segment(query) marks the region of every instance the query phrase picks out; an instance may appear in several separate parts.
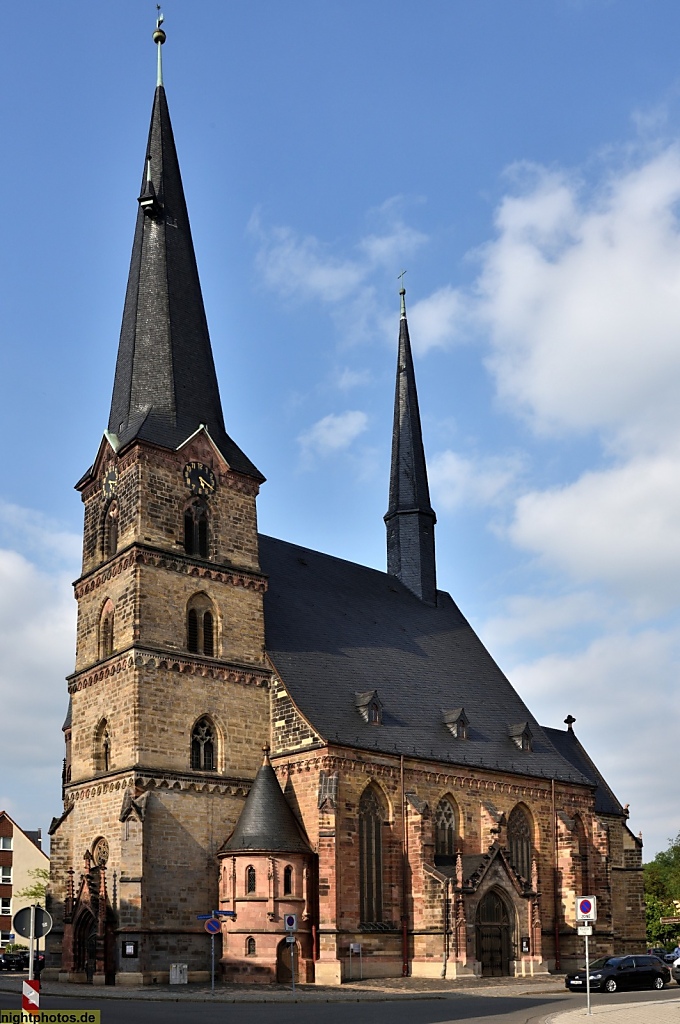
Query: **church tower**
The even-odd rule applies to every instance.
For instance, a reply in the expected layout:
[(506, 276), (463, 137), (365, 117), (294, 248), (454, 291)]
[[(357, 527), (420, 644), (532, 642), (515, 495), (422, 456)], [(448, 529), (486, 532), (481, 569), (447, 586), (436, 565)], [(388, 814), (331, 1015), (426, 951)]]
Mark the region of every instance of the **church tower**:
[(52, 825), (52, 903), (57, 919), (50, 947), (52, 977), (135, 984), (166, 980), (171, 961), (187, 962), (191, 978), (199, 981), (209, 964), (209, 938), (195, 916), (219, 906), (217, 851), (236, 823), (269, 736), (269, 672), (265, 663), (263, 601), (266, 584), (258, 559), (256, 498), (263, 476), (226, 433), (177, 156), (162, 77), (161, 48), (166, 38), (159, 21), (154, 37), (158, 50), (158, 77), (146, 150), (108, 426), (93, 465), (76, 485), (84, 504), (83, 573), (74, 585), (78, 609), (76, 666), (68, 681), (71, 704), (64, 781), (64, 812)]

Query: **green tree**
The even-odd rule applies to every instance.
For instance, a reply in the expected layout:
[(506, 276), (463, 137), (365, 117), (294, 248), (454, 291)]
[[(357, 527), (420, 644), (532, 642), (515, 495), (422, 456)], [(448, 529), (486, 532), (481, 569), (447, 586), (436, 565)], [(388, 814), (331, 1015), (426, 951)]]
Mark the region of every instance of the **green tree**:
[(680, 832), (674, 840), (669, 840), (669, 848), (658, 853), (654, 860), (644, 865), (644, 886), (646, 909), (647, 940), (650, 945), (667, 946), (676, 943), (680, 935), (680, 925), (662, 925), (660, 919), (664, 917), (680, 916), (676, 902), (680, 900)]
[(41, 903), (44, 907), (50, 876), (49, 871), (44, 868), (37, 868), (29, 871), (29, 875), (32, 880), (32, 884), (21, 890), (14, 893), (15, 897), (21, 900), (27, 900), (33, 903)]

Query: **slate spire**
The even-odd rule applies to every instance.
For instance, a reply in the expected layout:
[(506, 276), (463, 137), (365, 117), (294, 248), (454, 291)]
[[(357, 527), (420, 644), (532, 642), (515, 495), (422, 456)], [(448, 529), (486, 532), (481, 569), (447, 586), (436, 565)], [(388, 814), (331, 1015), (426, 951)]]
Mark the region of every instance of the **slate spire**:
[(226, 433), (186, 204), (161, 70), (160, 49), (166, 35), (158, 23), (154, 37), (159, 53), (158, 80), (153, 104), (122, 323), (108, 430), (118, 448), (137, 438), (175, 450), (203, 424), (232, 469), (263, 481), (262, 475)]
[(391, 469), (388, 510), (384, 518), (387, 530), (387, 572), (395, 576), (423, 601), (432, 604), (436, 604), (436, 578), (434, 532), (436, 516), (431, 507), (415, 377), (405, 305), (405, 288), (401, 287), (401, 311), (395, 397)]

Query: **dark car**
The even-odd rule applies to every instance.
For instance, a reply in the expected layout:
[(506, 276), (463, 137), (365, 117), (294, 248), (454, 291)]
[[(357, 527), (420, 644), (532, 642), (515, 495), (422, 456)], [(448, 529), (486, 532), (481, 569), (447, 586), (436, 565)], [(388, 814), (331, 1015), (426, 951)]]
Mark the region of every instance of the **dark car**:
[(24, 957), (24, 953), (20, 952), (7, 952), (0, 954), (0, 970), (16, 972), (24, 971), (24, 964), (28, 965), (28, 961)]
[[(590, 963), (590, 989), (612, 993), (621, 989), (646, 988), (662, 989), (671, 979), (671, 971), (657, 956), (642, 954), (636, 955), (601, 957)], [(565, 979), (565, 986), (572, 991), (585, 991), (587, 979), (585, 969), (569, 975)]]

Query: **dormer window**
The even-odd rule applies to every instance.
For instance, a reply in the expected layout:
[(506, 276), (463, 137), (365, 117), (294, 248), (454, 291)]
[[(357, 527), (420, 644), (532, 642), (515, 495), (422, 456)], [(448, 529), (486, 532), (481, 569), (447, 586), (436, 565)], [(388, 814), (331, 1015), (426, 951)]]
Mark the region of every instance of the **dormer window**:
[(514, 744), (521, 750), (525, 752), (531, 752), (533, 748), (533, 736), (527, 722), (523, 722), (509, 727), (509, 735)]
[(463, 707), (459, 707), (451, 710), (442, 712), (443, 720), (451, 735), (460, 740), (464, 740), (468, 739), (469, 721)]
[(361, 692), (355, 692), (355, 706), (366, 723), (373, 725), (378, 725), (382, 724), (382, 703), (378, 696), (377, 690)]

